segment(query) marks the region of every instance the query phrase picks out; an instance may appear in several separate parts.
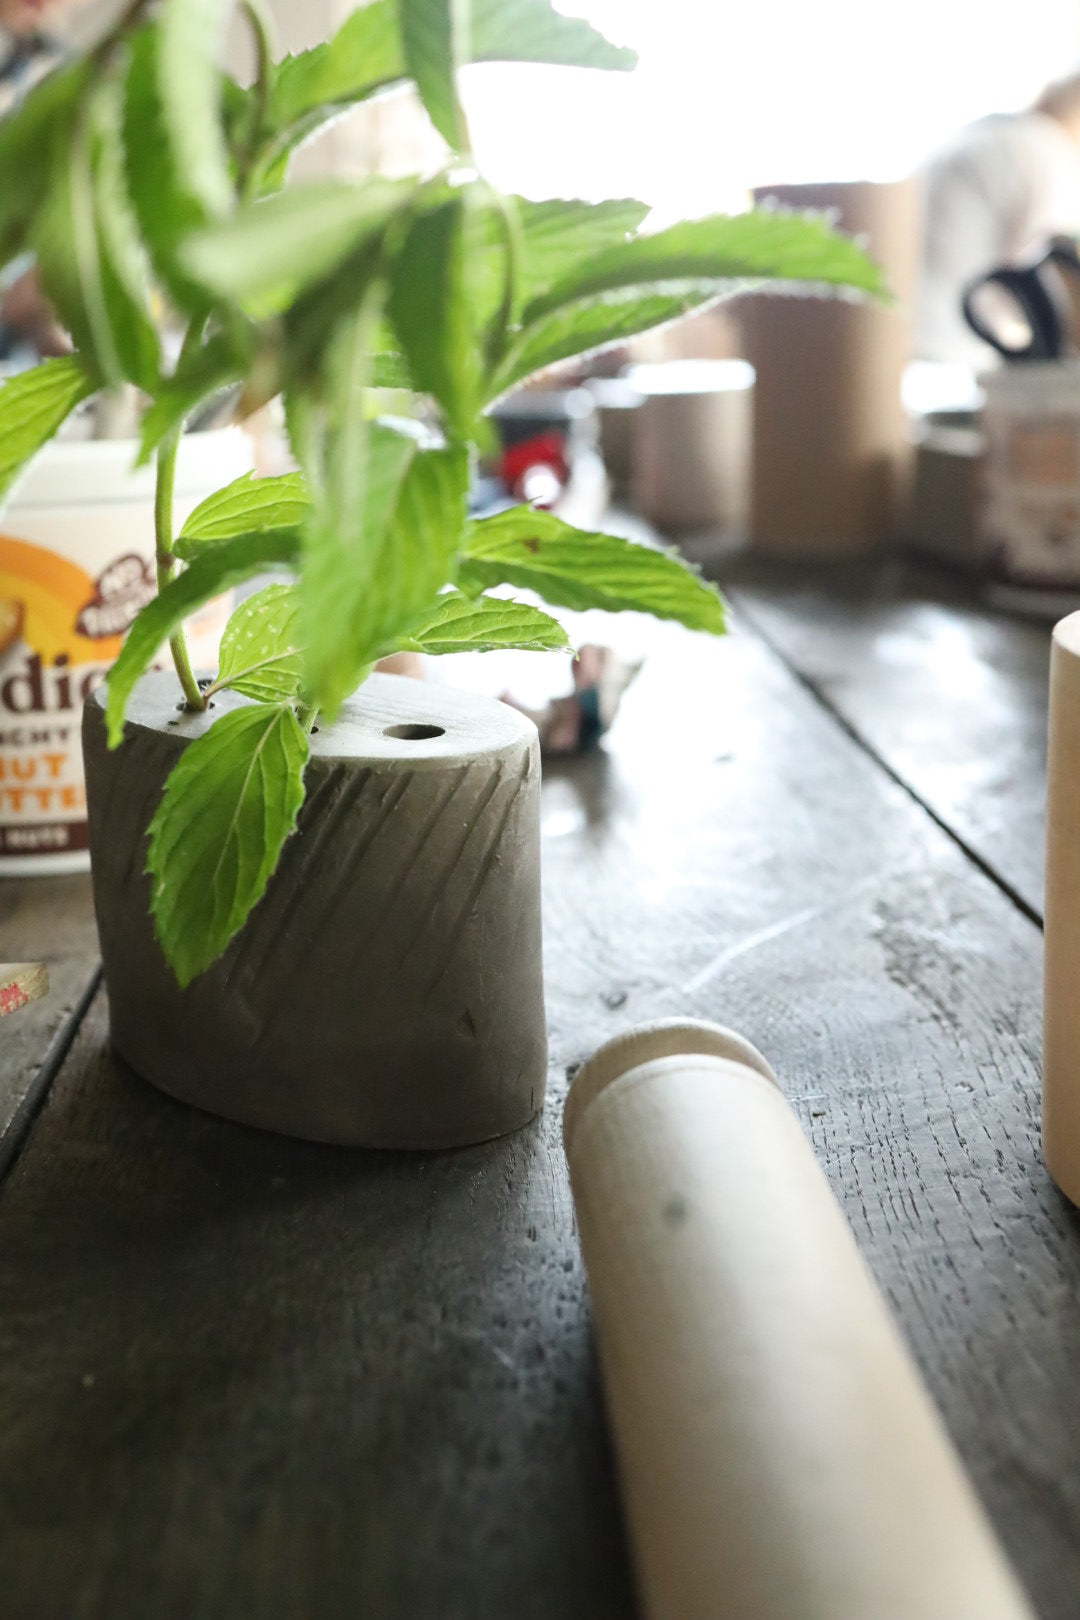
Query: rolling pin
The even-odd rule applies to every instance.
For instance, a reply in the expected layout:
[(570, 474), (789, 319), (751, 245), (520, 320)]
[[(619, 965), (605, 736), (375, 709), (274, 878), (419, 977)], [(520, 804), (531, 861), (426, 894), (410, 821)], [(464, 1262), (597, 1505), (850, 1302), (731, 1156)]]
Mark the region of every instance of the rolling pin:
[(1042, 1101), (1042, 1138), (1045, 1163), (1058, 1188), (1075, 1204), (1080, 1205), (1080, 928), (1080, 615), (1077, 611), (1062, 620), (1054, 627), (1051, 650), (1048, 761), (1046, 881), (1044, 923), (1044, 1011)]
[(659, 1620), (1033, 1620), (1025, 1600), (799, 1124), (760, 1053), (739, 1037), (709, 1024), (666, 1023), (634, 1031), (604, 1046), (578, 1073), (566, 1104), (564, 1135), (606, 1395), (644, 1614)]

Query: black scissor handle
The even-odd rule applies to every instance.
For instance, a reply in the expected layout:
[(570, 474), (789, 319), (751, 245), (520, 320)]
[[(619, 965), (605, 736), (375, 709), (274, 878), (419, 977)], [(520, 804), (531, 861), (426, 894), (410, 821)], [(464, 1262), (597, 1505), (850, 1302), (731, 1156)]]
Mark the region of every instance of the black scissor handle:
[[(1040, 265), (1020, 267), (1002, 267), (982, 276), (966, 289), (962, 302), (964, 316), (971, 329), (1007, 359), (1019, 361), (1058, 359), (1063, 352), (1063, 334), (1061, 314), (1040, 273)], [(976, 302), (981, 291), (988, 286), (1000, 288), (1022, 319), (1031, 335), (1027, 343), (1012, 345), (1002, 331), (985, 320)]]
[(1080, 275), (1080, 250), (1075, 239), (1066, 235), (1058, 235), (1051, 238), (1046, 258), (1057, 266), (1067, 274), (1074, 276)]

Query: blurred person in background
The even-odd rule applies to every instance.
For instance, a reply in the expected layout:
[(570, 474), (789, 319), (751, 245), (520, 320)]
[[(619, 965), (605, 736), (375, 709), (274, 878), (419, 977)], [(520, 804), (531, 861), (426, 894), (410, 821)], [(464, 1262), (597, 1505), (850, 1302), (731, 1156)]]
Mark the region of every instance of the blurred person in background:
[(997, 357), (967, 326), (960, 307), (963, 293), (976, 278), (997, 267), (1024, 263), (1044, 250), (1052, 236), (1080, 236), (1080, 75), (1079, 71), (1048, 86), (1029, 110), (986, 117), (968, 126), (929, 163), (924, 173), (924, 230), (923, 263), (916, 310), (916, 353), (920, 358), (986, 367)]
[(51, 34), (51, 25), (64, 7), (58, 0), (0, 0), (0, 118), (6, 115), (29, 89), (62, 58), (63, 48)]
[[(28, 91), (64, 58), (65, 48), (53, 29), (73, 0), (0, 0), (0, 120), (13, 110)], [(70, 347), (55, 320), (41, 289), (39, 275), (30, 258), (25, 256), (0, 269), (0, 362), (23, 351), (26, 357), (62, 353)], [(5, 178), (0, 173), (0, 188)]]

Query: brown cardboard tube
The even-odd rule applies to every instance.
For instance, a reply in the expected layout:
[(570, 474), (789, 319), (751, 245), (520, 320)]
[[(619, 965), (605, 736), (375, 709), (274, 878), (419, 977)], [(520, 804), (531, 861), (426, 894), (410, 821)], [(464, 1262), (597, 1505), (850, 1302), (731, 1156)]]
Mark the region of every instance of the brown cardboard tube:
[(749, 535), (753, 549), (773, 555), (831, 557), (880, 551), (895, 538), (911, 455), (901, 395), (901, 376), (911, 354), (909, 295), (915, 281), (920, 232), (918, 187), (911, 181), (883, 184), (856, 182), (760, 188), (755, 200), (774, 199), (787, 208), (834, 211), (842, 229), (867, 239), (870, 254), (883, 269), (896, 301), (892, 305), (846, 299), (752, 294), (739, 301), (746, 355), (755, 368)]
[(1073, 613), (1058, 623), (1053, 632), (1050, 671), (1047, 807), (1047, 847), (1044, 928), (1045, 974), (1044, 978), (1043, 1093), (1042, 1138), (1045, 1163), (1057, 1185), (1074, 1204), (1080, 1205), (1080, 911), (1080, 613)]
[(738, 1037), (708, 1025), (663, 1024), (623, 1037), (600, 1051), (578, 1074), (568, 1099), (564, 1133), (607, 1398), (645, 1615), (654, 1620), (1030, 1620), (1031, 1614), (799, 1124), (760, 1054)]
[(667, 533), (686, 533), (709, 527), (725, 529), (745, 523), (749, 463), (753, 372), (742, 360), (711, 361), (691, 360), (635, 367), (630, 378), (644, 400), (634, 419), (636, 462), (633, 480), (635, 507), (645, 518)]

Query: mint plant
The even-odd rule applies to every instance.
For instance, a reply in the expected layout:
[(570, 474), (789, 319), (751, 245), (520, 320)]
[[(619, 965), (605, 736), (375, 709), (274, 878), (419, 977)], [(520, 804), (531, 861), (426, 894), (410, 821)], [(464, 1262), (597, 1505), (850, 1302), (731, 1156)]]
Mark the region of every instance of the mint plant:
[[(183, 751), (148, 833), (156, 935), (182, 986), (219, 956), (265, 890), (302, 805), (310, 732), (320, 716), (329, 722), (379, 658), (394, 651), (566, 647), (562, 626), (538, 607), (486, 594), (500, 585), (531, 591), (555, 607), (644, 610), (714, 634), (725, 628), (720, 594), (672, 554), (572, 528), (550, 513), (521, 507), (476, 520), (466, 515), (470, 470), (487, 408), (537, 371), (665, 323), (748, 284), (782, 279), (882, 293), (879, 274), (858, 247), (816, 218), (770, 211), (695, 220), (650, 234), (641, 231), (647, 209), (635, 200), (535, 202), (499, 193), (476, 172), (457, 75), (465, 62), (522, 60), (628, 71), (634, 56), (544, 0), (372, 0), (323, 45), (277, 62), (262, 0), (242, 0), (257, 48), (256, 82), (244, 89), (217, 66), (230, 0), (138, 0), (93, 52), (51, 74), (0, 127), (0, 266), (29, 246), (76, 348), (71, 357), (49, 360), (0, 388), (0, 496), (81, 401), (125, 381), (142, 390), (141, 459), (156, 458), (157, 597), (138, 616), (107, 684), (109, 742), (120, 745), (130, 692), (167, 640), (187, 707), (198, 711), (222, 688), (247, 698)], [(345, 108), (411, 80), (448, 150), (444, 168), (432, 177), (285, 184), (291, 154)], [(240, 416), (281, 393), (299, 474), (239, 481), (211, 496), (173, 533), (173, 482), (179, 437), (189, 414), (225, 388), (238, 389)], [(220, 591), (276, 568), (292, 574), (242, 602), (227, 625), (217, 675), (200, 686), (187, 658), (184, 619)], [(378, 388), (409, 389), (417, 412), (407, 423), (377, 417)], [(163, 333), (181, 326), (184, 336), (174, 363), (166, 363)]]

